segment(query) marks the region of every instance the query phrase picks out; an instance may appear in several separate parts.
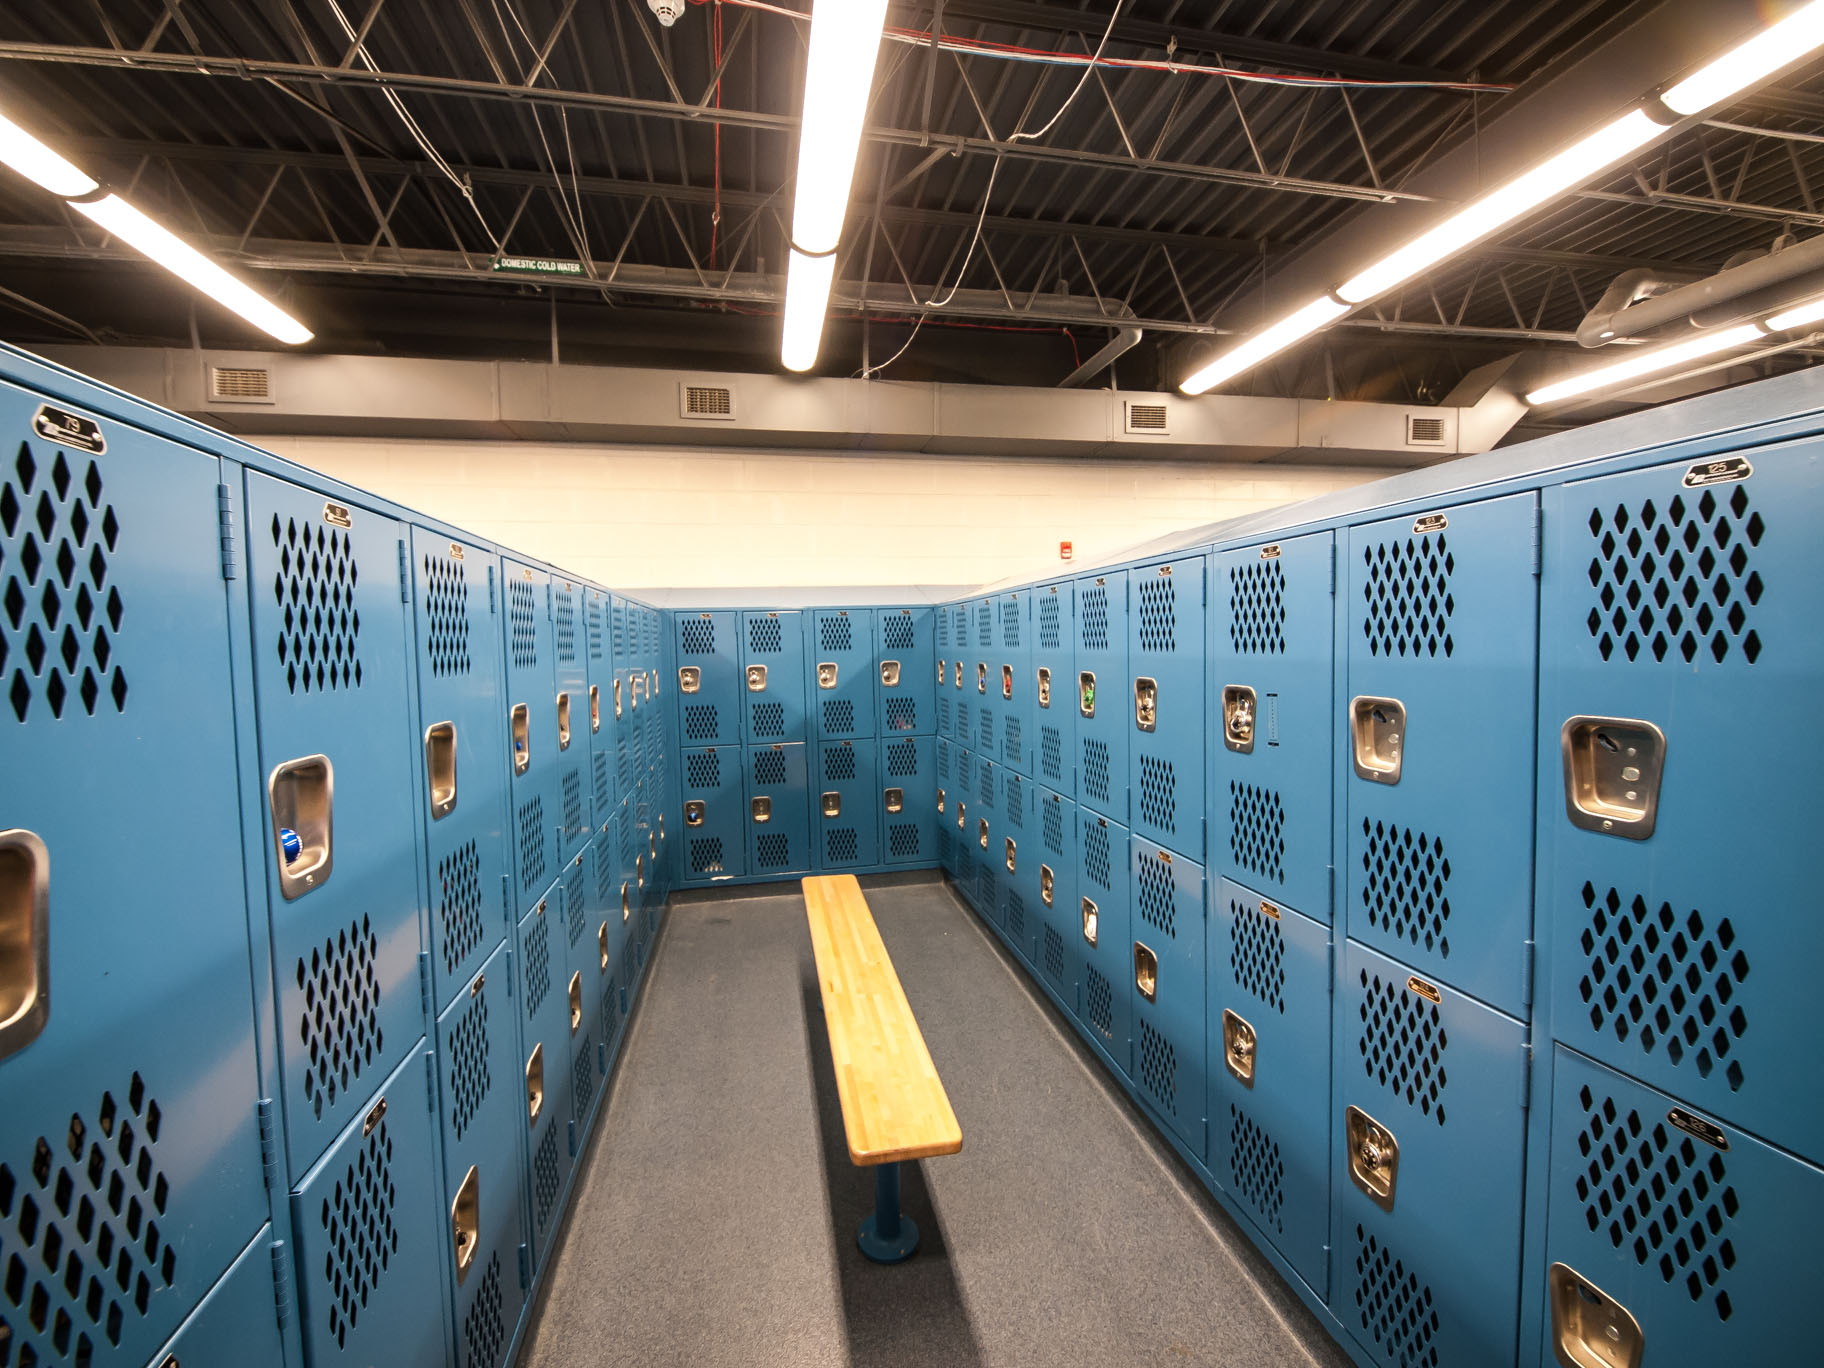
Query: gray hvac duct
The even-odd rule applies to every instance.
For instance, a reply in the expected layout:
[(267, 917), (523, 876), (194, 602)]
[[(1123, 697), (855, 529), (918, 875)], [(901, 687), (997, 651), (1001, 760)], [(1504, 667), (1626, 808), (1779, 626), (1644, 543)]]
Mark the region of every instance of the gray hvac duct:
[[(1824, 293), (1824, 234), (1695, 281), (1646, 297), (1654, 281), (1671, 281), (1673, 277), (1651, 272), (1628, 272), (1612, 283), (1602, 300), (1576, 329), (1580, 345), (1591, 349), (1622, 338), (1634, 338), (1687, 319), (1697, 326), (1713, 326), (1740, 316), (1753, 316), (1777, 310), (1781, 305)], [(1713, 312), (1728, 306), (1725, 317)], [(1703, 318), (1697, 317), (1702, 311), (1713, 311)]]

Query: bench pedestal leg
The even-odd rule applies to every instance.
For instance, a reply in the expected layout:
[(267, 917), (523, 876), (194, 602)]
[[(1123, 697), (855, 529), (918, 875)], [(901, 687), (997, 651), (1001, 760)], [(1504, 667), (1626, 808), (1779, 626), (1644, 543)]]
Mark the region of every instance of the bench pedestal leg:
[(900, 1206), (900, 1166), (897, 1162), (876, 1165), (876, 1204), (874, 1212), (863, 1221), (858, 1236), (859, 1247), (865, 1256), (876, 1263), (890, 1264), (906, 1260), (916, 1249), (920, 1235), (913, 1221), (902, 1214)]

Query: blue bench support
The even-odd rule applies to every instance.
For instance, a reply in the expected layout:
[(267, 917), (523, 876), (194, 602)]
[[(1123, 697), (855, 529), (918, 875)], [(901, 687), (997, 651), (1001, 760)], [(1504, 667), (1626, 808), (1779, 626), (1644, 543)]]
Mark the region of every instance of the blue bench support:
[(920, 1235), (915, 1223), (901, 1212), (901, 1179), (899, 1162), (891, 1162), (875, 1165), (875, 1210), (862, 1222), (858, 1235), (858, 1244), (864, 1255), (875, 1263), (892, 1264), (904, 1261), (916, 1251)]

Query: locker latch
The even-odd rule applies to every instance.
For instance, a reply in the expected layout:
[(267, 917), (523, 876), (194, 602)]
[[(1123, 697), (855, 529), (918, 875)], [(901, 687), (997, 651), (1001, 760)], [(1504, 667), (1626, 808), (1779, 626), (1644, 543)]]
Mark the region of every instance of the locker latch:
[(535, 1046), (529, 1057), (525, 1070), (525, 1078), (528, 1124), (529, 1128), (537, 1124), (544, 1102), (544, 1058), (542, 1043)]
[(1010, 664), (1003, 664), (1001, 668), (1001, 690), (1003, 699), (1011, 701), (1013, 695), (1013, 671)]
[(1558, 1362), (1571, 1368), (1638, 1368), (1644, 1354), (1644, 1334), (1637, 1320), (1627, 1309), (1562, 1262), (1554, 1262), (1548, 1271), (1548, 1295), (1552, 1317), (1552, 1332)]
[(1397, 785), (1401, 775), (1407, 716), (1403, 704), (1398, 699), (1361, 696), (1351, 702), (1351, 729), (1353, 740), (1353, 764), (1356, 775), (1366, 780)]
[(571, 743), (571, 696), (568, 691), (558, 693), (556, 701), (557, 726), (560, 752), (568, 749)]
[(821, 794), (821, 808), (822, 816), (826, 818), (838, 818), (841, 813), (841, 794), (837, 791), (828, 791)]
[(936, 791), (937, 811), (940, 815), (944, 813), (946, 809), (946, 790), (940, 787)]
[(1042, 902), (1045, 906), (1050, 907), (1054, 905), (1055, 876), (1054, 872), (1050, 866), (1042, 863), (1040, 873), (1040, 890)]
[(0, 955), (0, 1059), (17, 1052), (41, 1035), (50, 1010), (49, 915), (49, 854), (40, 836), (23, 828), (0, 832), (0, 945), (6, 948)]
[(1097, 945), (1099, 914), (1098, 905), (1088, 897), (1082, 897), (1081, 902), (1081, 927), (1084, 940), (1093, 948)]
[(978, 828), (978, 843), (980, 848), (986, 851), (989, 847), (989, 824), (987, 819), (979, 819)]
[(679, 667), (678, 674), (679, 689), (682, 694), (693, 695), (699, 692), (701, 685), (701, 676), (700, 667), (693, 666)]
[(1041, 709), (1049, 709), (1051, 705), (1051, 670), (1046, 667), (1040, 667), (1037, 671), (1038, 704)]
[(890, 660), (880, 661), (880, 679), (883, 687), (894, 688), (899, 687), (901, 670), (899, 661)]
[(960, 660), (954, 663), (953, 680), (953, 687), (958, 690), (961, 690), (963, 686), (963, 665)]
[(1156, 954), (1141, 942), (1137, 941), (1133, 944), (1135, 986), (1149, 1003), (1156, 1000), (1158, 963)]
[[(525, 774), (529, 769), (531, 759), (529, 745), (529, 710), (527, 704), (514, 704), (510, 714), (510, 727), (514, 775)], [(618, 713), (618, 689), (617, 685), (617, 717)]]
[(1223, 739), (1227, 750), (1238, 753), (1252, 753), (1254, 746), (1257, 709), (1257, 697), (1253, 688), (1241, 685), (1227, 685), (1222, 692), (1222, 707), (1224, 723)]
[(903, 788), (887, 788), (884, 792), (884, 801), (885, 809), (888, 814), (899, 814), (903, 809), (904, 799)]
[(610, 959), (609, 934), (609, 923), (605, 920), (598, 926), (598, 955), (599, 971), (605, 973), (609, 967)]
[(459, 1288), (465, 1282), (475, 1259), (478, 1247), (480, 1203), (478, 1166), (471, 1165), (458, 1189), (451, 1207), (451, 1224), (454, 1260)]
[(1351, 1181), (1383, 1210), (1391, 1212), (1394, 1205), (1400, 1147), (1392, 1133), (1359, 1108), (1351, 1105), (1346, 1108), (1346, 1141)]
[(752, 820), (757, 824), (762, 824), (770, 821), (771, 811), (771, 802), (770, 797), (760, 796), (751, 800), (751, 810)]
[(1567, 813), (1573, 825), (1583, 829), (1640, 841), (1653, 835), (1666, 746), (1665, 734), (1651, 722), (1609, 717), (1576, 716), (1567, 720), (1560, 731)]
[(706, 803), (702, 800), (688, 800), (684, 806), (684, 817), (687, 827), (695, 827), (702, 826), (706, 819)]
[(1139, 730), (1150, 733), (1156, 730), (1157, 697), (1158, 689), (1156, 680), (1148, 677), (1136, 677), (1134, 684), (1134, 704), (1136, 725)]
[(457, 730), (453, 720), (433, 724), (427, 728), (424, 741), (430, 814), (433, 821), (440, 820), (455, 809), (457, 801)]
[(1096, 700), (1096, 677), (1094, 671), (1081, 671), (1079, 677), (1080, 713), (1082, 717), (1091, 719), (1095, 716)]
[(986, 663), (977, 662), (977, 678), (978, 694), (985, 695), (986, 691), (987, 667)]
[(1016, 873), (1016, 841), (1010, 837), (1004, 841), (1005, 851), (1004, 856), (1006, 870), (1011, 874)]
[(333, 768), (327, 756), (319, 754), (282, 763), (274, 768), (268, 780), (269, 804), (274, 840), (280, 858), (278, 872), (281, 892), (286, 900), (294, 900), (326, 883), (333, 870)]
[(591, 735), (599, 733), (601, 717), (600, 708), (599, 686), (592, 684), (589, 688), (589, 702)]
[(747, 667), (746, 674), (747, 689), (752, 692), (762, 692), (766, 690), (767, 674), (767, 667), (763, 664), (755, 664)]
[(622, 679), (616, 678), (613, 682), (613, 697), (614, 715), (618, 720), (623, 714), (622, 687)]
[(1257, 1038), (1252, 1025), (1232, 1011), (1225, 1008), (1222, 1014), (1224, 1053), (1224, 1062), (1230, 1074), (1250, 1090), (1254, 1084)]
[(572, 974), (567, 989), (570, 1023), (570, 1033), (574, 1036), (580, 1029), (583, 1014), (580, 970)]
[(819, 662), (816, 667), (818, 687), (825, 690), (833, 689), (837, 686), (839, 669), (837, 662)]

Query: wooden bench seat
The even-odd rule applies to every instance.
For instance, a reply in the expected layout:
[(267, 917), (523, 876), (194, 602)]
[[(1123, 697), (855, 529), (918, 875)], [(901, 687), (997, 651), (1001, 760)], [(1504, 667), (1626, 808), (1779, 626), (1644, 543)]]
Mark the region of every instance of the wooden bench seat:
[(805, 877), (803, 888), (838, 1092), (851, 1160), (859, 1166), (876, 1166), (876, 1208), (859, 1235), (863, 1252), (882, 1263), (908, 1258), (917, 1243), (916, 1227), (899, 1213), (899, 1162), (959, 1152), (963, 1141), (959, 1125), (856, 878), (852, 875)]

